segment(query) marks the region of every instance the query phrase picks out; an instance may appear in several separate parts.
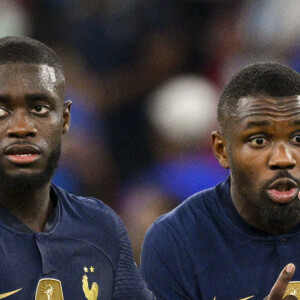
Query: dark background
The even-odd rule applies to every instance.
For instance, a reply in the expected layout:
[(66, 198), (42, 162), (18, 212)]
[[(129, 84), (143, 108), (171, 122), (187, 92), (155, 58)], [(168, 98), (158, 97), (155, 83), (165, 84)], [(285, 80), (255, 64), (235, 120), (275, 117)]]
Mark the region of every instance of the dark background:
[(211, 187), (227, 177), (228, 172), (219, 166), (210, 149), (210, 132), (217, 129), (215, 112), (221, 89), (236, 71), (250, 63), (260, 61), (277, 61), (287, 64), (300, 71), (300, 0), (284, 1), (261, 0), (243, 1), (133, 0), (0, 0), (0, 36), (23, 35), (38, 39), (53, 48), (61, 58), (65, 69), (67, 84), (67, 98), (73, 100), (71, 129), (65, 138), (61, 163), (53, 182), (73, 193), (99, 198), (117, 211), (125, 222), (132, 242), (136, 260), (139, 261), (140, 248), (147, 228), (158, 216), (172, 209), (190, 195), (202, 189)]

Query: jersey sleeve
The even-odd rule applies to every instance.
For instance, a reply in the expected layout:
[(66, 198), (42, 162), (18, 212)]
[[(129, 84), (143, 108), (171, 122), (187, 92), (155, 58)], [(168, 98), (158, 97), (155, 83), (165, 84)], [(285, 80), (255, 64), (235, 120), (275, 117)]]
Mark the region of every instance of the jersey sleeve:
[(113, 299), (117, 300), (118, 299), (146, 300), (151, 300), (155, 299), (154, 295), (146, 288), (146, 285), (141, 276), (140, 272), (137, 267), (134, 261), (130, 242), (125, 228), (123, 223), (117, 215), (116, 220), (116, 228), (119, 235), (120, 247), (120, 253), (116, 271), (115, 281), (113, 293)]
[(176, 240), (170, 229), (154, 223), (147, 233), (145, 238), (142, 252), (141, 269), (142, 274), (149, 288), (154, 294), (158, 300), (165, 300), (202, 299), (198, 292), (195, 291), (194, 283), (195, 277), (191, 263), (187, 253), (182, 244), (185, 241)]

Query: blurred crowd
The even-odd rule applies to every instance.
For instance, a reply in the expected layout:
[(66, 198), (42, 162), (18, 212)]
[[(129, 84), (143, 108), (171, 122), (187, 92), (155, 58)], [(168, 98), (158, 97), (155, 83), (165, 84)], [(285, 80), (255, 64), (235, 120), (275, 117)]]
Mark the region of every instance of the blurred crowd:
[(219, 166), (210, 149), (210, 132), (217, 129), (216, 110), (218, 99), (223, 86), (237, 70), (248, 64), (259, 61), (275, 61), (286, 63), (300, 72), (300, 0), (247, 0), (243, 1), (149, 0), (0, 0), (0, 36), (23, 35), (35, 38), (47, 44), (59, 54), (64, 66), (67, 85), (66, 97), (73, 101), (71, 130), (65, 138), (61, 163), (53, 181), (70, 192), (97, 197), (116, 210), (122, 218), (129, 232), (136, 260), (138, 262), (142, 242), (147, 228), (158, 216), (171, 210), (195, 192), (211, 187), (228, 177), (228, 171)]

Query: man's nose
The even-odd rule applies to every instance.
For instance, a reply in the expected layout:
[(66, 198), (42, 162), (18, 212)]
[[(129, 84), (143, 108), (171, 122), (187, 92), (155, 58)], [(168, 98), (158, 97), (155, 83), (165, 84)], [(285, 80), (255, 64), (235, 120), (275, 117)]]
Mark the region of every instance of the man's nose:
[(270, 159), (269, 160), (268, 164), (271, 169), (293, 169), (296, 165), (296, 160), (294, 159), (293, 152), (290, 145), (282, 144), (278, 144), (273, 147)]
[(10, 118), (7, 130), (8, 137), (13, 138), (24, 138), (29, 136), (32, 137), (36, 136), (37, 131), (31, 119), (27, 114), (27, 112), (23, 111), (21, 112), (15, 112)]

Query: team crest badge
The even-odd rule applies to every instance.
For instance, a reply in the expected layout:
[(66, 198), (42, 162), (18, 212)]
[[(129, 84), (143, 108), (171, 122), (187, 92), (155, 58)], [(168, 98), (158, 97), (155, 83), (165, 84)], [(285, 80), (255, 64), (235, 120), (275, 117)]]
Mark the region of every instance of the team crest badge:
[(64, 300), (61, 283), (59, 280), (50, 278), (44, 278), (39, 281), (36, 292), (35, 300)]
[[(89, 300), (97, 300), (98, 298), (98, 289), (99, 291), (98, 284), (95, 282), (94, 281), (91, 285), (91, 287), (89, 287), (88, 277), (86, 274), (82, 276), (82, 288), (86, 299)], [(83, 268), (85, 273), (94, 273), (95, 268), (91, 266), (90, 268), (86, 267)]]
[(291, 295), (296, 296), (299, 300), (300, 296), (300, 281), (290, 281), (286, 289), (285, 293), (283, 297), (283, 300), (286, 296)]

